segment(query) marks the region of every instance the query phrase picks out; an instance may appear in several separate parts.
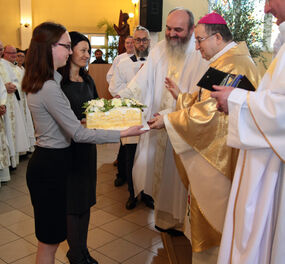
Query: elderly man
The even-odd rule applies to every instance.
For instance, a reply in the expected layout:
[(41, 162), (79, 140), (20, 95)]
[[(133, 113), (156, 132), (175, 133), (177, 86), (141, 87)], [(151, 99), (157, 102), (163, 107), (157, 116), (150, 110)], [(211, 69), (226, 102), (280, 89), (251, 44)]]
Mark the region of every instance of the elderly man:
[[(248, 92), (230, 87), (214, 87), (219, 91), (211, 93), (213, 97), (217, 99), (219, 107), (229, 114), (229, 124), (228, 145), (237, 148), (241, 149), (235, 174), (227, 211), (218, 263), (223, 264), (231, 263), (236, 264), (240, 263), (247, 264), (284, 263), (285, 255), (285, 231), (284, 227), (285, 217), (285, 170), (284, 166), (285, 158), (285, 143), (284, 139), (285, 131), (284, 125), (285, 121), (285, 45), (283, 44), (264, 76), (256, 92)], [(284, 39), (285, 13), (285, 0), (270, 0), (265, 2), (265, 12), (274, 14)]]
[[(195, 46), (193, 33), (194, 19), (192, 13), (188, 10), (182, 8), (178, 8), (171, 11), (168, 15), (166, 25), (165, 39), (156, 44), (150, 52), (146, 63), (129, 84), (126, 89), (119, 91), (120, 97), (133, 97), (147, 105), (144, 115), (147, 120), (159, 112), (172, 112), (175, 108), (175, 101), (165, 87), (164, 81), (166, 76), (175, 79), (186, 92), (195, 90), (195, 85), (209, 64), (202, 60), (201, 55), (195, 50)], [(187, 191), (181, 180), (175, 165), (173, 149), (165, 131), (152, 131), (145, 136), (141, 136), (136, 152), (133, 170), (134, 189), (136, 195), (143, 190), (154, 198), (155, 212), (155, 222), (156, 226), (162, 229), (173, 229), (182, 230), (185, 213), (187, 195)]]
[[(16, 48), (10, 45), (7, 45), (6, 47), (5, 45), (3, 57), (8, 63), (13, 72), (16, 77), (17, 86), (17, 90), (15, 92), (20, 108), (24, 125), (25, 127), (26, 136), (28, 141), (28, 150), (32, 151), (34, 148), (35, 141), (34, 132), (34, 128), (33, 126), (31, 114), (28, 107), (27, 102), (26, 95), (22, 90), (22, 81), (24, 74), (24, 69), (22, 69), (16, 65), (17, 63), (17, 52)], [(24, 136), (24, 131), (23, 134)]]
[[(130, 57), (134, 55), (134, 41), (132, 36), (128, 36), (125, 40), (125, 46), (126, 52), (123, 53), (117, 56), (114, 60), (111, 67), (108, 72), (106, 76), (106, 79), (109, 84), (114, 74), (114, 71), (116, 67), (117, 67), (119, 63), (122, 59)], [(112, 94), (111, 90), (110, 93)]]
[[(19, 153), (29, 150), (30, 144), (27, 134), (26, 127), (24, 121), (23, 115), (21, 111), (19, 102), (21, 98), (19, 92), (20, 88), (20, 84), (18, 79), (15, 73), (18, 73), (17, 68), (13, 63), (16, 58), (16, 49), (11, 46), (6, 46), (2, 52), (0, 52), (1, 57), (3, 52), (3, 57), (4, 58), (0, 58), (0, 76), (2, 80), (5, 85), (7, 92), (6, 110), (5, 119), (6, 134), (8, 139), (10, 153), (11, 163), (11, 167), (15, 169), (19, 161)], [(0, 41), (0, 48), (4, 46), (2, 44)], [(9, 59), (13, 62), (11, 62), (6, 59)]]
[[(149, 53), (150, 42), (150, 38), (149, 31), (145, 28), (141, 26), (137, 26), (134, 32), (134, 41), (135, 55), (122, 59), (114, 71), (114, 74), (109, 86), (109, 90), (113, 96), (117, 95), (119, 91), (125, 89), (129, 82), (130, 82), (146, 61)], [(120, 186), (127, 180), (128, 184), (128, 188), (130, 195), (125, 207), (129, 210), (135, 208), (137, 200), (134, 193), (132, 174), (133, 163), (137, 145), (134, 140), (130, 139), (132, 141), (127, 142), (123, 142), (127, 144), (121, 146), (119, 151), (118, 160), (118, 171), (117, 178), (115, 181), (115, 186)], [(153, 203), (152, 198), (142, 194), (143, 200), (149, 207), (153, 208)]]
[[(218, 247), (220, 243), (230, 189), (237, 158), (238, 151), (226, 145), (228, 118), (225, 114), (217, 111), (215, 100), (210, 97), (210, 91), (202, 88), (197, 92), (178, 95), (176, 111), (167, 115), (153, 118), (151, 128), (160, 128), (165, 126), (175, 151), (179, 155), (186, 170), (189, 182), (187, 211), (185, 225), (185, 233), (192, 243), (193, 263), (216, 263), (218, 254)], [(259, 76), (255, 65), (250, 55), (245, 43), (235, 43), (224, 19), (216, 13), (211, 13), (200, 19), (195, 29), (196, 47), (201, 53), (202, 57), (211, 62), (210, 66), (218, 70), (233, 74), (245, 74), (256, 88), (260, 77)], [(167, 80), (168, 87), (173, 94), (177, 96), (177, 88), (171, 80)]]

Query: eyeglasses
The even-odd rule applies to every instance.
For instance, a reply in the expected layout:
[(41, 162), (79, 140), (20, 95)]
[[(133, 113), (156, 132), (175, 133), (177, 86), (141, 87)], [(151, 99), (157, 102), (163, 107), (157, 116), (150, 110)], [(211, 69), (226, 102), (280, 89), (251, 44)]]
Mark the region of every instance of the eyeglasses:
[(195, 40), (196, 44), (197, 42), (200, 46), (201, 42), (202, 42), (215, 35), (216, 33), (213, 34), (203, 38), (196, 38)]
[(65, 48), (69, 51), (71, 51), (71, 45), (69, 44), (59, 43), (55, 43), (55, 45), (63, 46)]
[(147, 38), (139, 39), (141, 38), (138, 38), (134, 39), (135, 43), (140, 44), (141, 41), (144, 45), (145, 44), (148, 43), (149, 39)]

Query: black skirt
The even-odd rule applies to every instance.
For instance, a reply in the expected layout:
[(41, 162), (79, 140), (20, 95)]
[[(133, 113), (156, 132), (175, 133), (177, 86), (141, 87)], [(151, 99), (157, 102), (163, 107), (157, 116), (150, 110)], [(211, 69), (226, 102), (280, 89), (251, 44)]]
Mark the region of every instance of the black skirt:
[(70, 147), (62, 149), (52, 149), (37, 147), (36, 148), (28, 164), (26, 178), (27, 176), (27, 183), (30, 193), (32, 204), (34, 208), (35, 230), (37, 239), (43, 243), (52, 244), (60, 243), (66, 239), (66, 178), (70, 175), (71, 155), (71, 151)]
[(96, 173), (97, 165), (97, 158), (96, 145), (93, 144), (77, 143), (72, 142), (71, 146), (72, 158), (72, 172), (67, 179), (67, 214), (81, 214), (86, 212), (90, 207), (96, 203), (96, 191), (97, 171)]

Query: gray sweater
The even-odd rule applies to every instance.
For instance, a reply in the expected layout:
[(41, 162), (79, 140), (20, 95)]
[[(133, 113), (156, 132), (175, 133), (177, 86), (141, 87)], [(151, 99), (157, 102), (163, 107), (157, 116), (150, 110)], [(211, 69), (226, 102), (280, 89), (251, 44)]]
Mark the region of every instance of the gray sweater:
[(76, 117), (70, 106), (70, 104), (67, 98), (62, 91), (60, 86), (61, 76), (56, 70), (54, 76), (54, 80), (49, 80), (45, 82), (41, 90), (36, 93), (28, 93), (28, 105), (32, 115), (35, 128), (36, 145), (47, 148), (65, 148), (69, 146), (72, 138), (76, 142), (100, 144), (114, 142), (119, 142), (120, 138), (120, 131), (94, 130), (84, 128)]

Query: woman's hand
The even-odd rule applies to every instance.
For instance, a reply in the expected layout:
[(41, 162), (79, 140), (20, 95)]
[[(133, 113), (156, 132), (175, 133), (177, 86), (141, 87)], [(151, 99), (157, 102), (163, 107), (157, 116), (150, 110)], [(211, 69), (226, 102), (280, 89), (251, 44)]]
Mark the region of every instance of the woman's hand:
[(120, 132), (120, 136), (121, 138), (123, 137), (138, 136), (145, 133), (146, 132), (147, 132), (146, 130), (142, 130), (140, 129), (144, 127), (142, 125), (140, 126), (134, 126), (129, 128), (125, 130), (123, 130)]
[(230, 94), (234, 88), (235, 87), (225, 86), (221, 86), (213, 85), (213, 88), (217, 91), (211, 93), (211, 97), (216, 99), (217, 101), (217, 107), (218, 111), (223, 112), (226, 114), (228, 114), (228, 104), (227, 100)]
[(166, 76), (165, 82), (165, 86), (169, 91), (172, 95), (175, 100), (177, 100), (178, 96), (180, 92), (180, 90), (178, 86), (174, 81), (167, 77)]
[(151, 129), (161, 129), (165, 127), (163, 116), (164, 115), (158, 115), (156, 116), (152, 119), (148, 121), (148, 123)]

